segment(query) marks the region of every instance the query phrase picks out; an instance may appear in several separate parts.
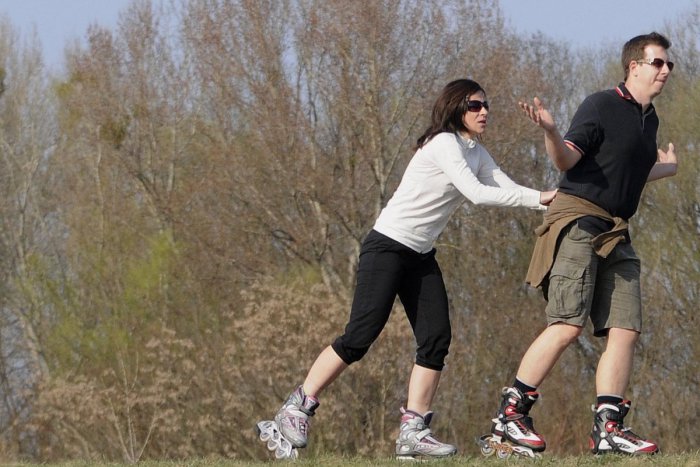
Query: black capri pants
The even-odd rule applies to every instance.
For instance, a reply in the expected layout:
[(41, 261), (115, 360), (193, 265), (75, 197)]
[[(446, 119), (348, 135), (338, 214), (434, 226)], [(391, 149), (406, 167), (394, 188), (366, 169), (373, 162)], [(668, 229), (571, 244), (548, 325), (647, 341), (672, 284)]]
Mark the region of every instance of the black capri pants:
[(333, 342), (332, 348), (345, 363), (349, 365), (363, 358), (388, 321), (395, 298), (399, 296), (416, 338), (417, 350), (415, 364), (438, 371), (442, 370), (451, 340), (451, 329), (447, 296), (442, 274), (435, 258), (435, 248), (427, 253), (419, 253), (396, 241), (372, 229), (363, 242), (360, 253), (356, 287), (349, 320), (342, 335)]

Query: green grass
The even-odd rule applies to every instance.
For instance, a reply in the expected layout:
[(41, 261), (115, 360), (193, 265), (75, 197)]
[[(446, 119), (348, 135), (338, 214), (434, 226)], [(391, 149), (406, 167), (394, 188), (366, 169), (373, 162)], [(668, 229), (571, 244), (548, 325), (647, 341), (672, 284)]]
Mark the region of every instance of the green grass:
[[(519, 459), (499, 460), (494, 457), (488, 458), (469, 456), (459, 456), (449, 459), (423, 462), (436, 467), (457, 467), (529, 465), (547, 467), (575, 467), (612, 466), (671, 466), (700, 467), (700, 453), (685, 453), (687, 454), (669, 455), (662, 454), (648, 457), (631, 457), (611, 455), (602, 456), (558, 457), (545, 455), (542, 459), (534, 460)], [(230, 467), (278, 465), (283, 466), (306, 467), (374, 466), (381, 467), (392, 467), (412, 465), (412, 463), (398, 461), (388, 458), (343, 457), (339, 456), (326, 455), (313, 458), (290, 461), (276, 461), (271, 459), (256, 461), (240, 461), (221, 459), (197, 459), (181, 461), (145, 461), (138, 463), (139, 467)], [(63, 463), (41, 464), (43, 466), (70, 467), (95, 467), (122, 466), (129, 465), (121, 463), (75, 461)], [(17, 464), (0, 464), (6, 466), (29, 467), (40, 464), (15, 463)]]

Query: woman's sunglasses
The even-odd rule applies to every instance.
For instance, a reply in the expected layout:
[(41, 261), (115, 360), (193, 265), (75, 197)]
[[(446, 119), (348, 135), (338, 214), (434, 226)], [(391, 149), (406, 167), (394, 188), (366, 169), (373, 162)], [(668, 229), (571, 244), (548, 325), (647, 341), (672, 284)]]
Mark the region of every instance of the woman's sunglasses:
[(466, 103), (467, 107), (467, 110), (471, 112), (480, 112), (484, 107), (487, 111), (489, 110), (489, 106), (488, 101), (470, 100), (469, 99)]
[(652, 59), (642, 59), (636, 60), (637, 63), (644, 64), (648, 64), (653, 66), (658, 69), (662, 69), (665, 63), (668, 67), (671, 72), (674, 67), (674, 63), (670, 61), (665, 61), (659, 58)]

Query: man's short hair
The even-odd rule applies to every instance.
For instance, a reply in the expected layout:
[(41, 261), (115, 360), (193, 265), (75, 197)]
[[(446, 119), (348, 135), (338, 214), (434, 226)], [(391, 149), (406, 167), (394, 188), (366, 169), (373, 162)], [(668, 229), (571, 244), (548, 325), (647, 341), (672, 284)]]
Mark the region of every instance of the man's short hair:
[(644, 49), (649, 45), (657, 45), (669, 50), (671, 43), (665, 36), (656, 32), (650, 32), (652, 33), (637, 36), (626, 42), (623, 47), (621, 59), (624, 72), (624, 78), (627, 79), (629, 71), (629, 65), (631, 61), (644, 59)]

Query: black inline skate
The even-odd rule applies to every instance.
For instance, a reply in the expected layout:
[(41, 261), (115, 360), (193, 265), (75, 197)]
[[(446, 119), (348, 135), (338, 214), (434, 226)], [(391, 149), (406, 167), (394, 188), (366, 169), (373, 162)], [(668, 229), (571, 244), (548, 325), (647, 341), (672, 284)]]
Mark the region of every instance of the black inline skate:
[(478, 441), (483, 456), (490, 456), (494, 454), (503, 459), (513, 456), (534, 458), (541, 457), (541, 452), (545, 450), (546, 446), (545, 440), (535, 431), (532, 419), (529, 415), (530, 410), (539, 397), (539, 393), (533, 392), (523, 393), (514, 387), (507, 387), (502, 389), (502, 402), (496, 417), (493, 421), (491, 433), (480, 437)]
[(618, 404), (604, 403), (597, 406), (593, 405), (594, 421), (589, 441), (589, 447), (594, 454), (615, 453), (620, 453), (632, 455), (647, 454), (655, 454), (660, 450), (656, 444), (637, 435), (629, 428), (624, 426), (623, 420), (629, 411), (631, 405), (630, 401), (625, 400)]

